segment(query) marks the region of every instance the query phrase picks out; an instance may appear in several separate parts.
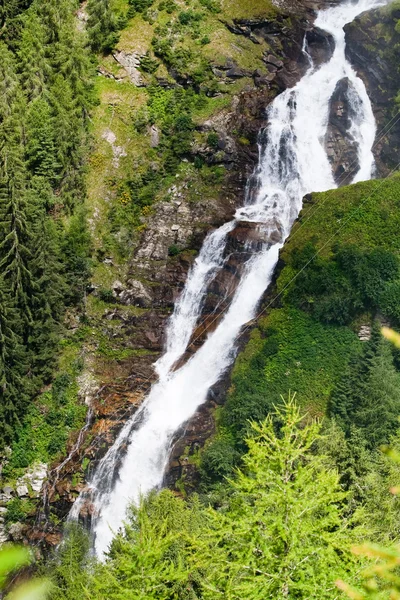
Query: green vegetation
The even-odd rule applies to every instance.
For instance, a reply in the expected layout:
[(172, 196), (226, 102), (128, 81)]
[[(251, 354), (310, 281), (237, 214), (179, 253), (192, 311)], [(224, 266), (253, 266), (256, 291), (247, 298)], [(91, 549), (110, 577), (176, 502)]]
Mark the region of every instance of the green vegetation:
[[(251, 74), (256, 67), (262, 72), (266, 71), (263, 55), (270, 47), (263, 39), (258, 46), (245, 37), (232, 34), (224, 23), (231, 20), (239, 6), (214, 0), (188, 0), (183, 4), (174, 1), (130, 0), (98, 0), (88, 3), (89, 35), (94, 50), (100, 53), (100, 71), (109, 77), (98, 77), (95, 89), (101, 104), (93, 111), (93, 132), (95, 142), (88, 177), (88, 203), (90, 214), (95, 213), (94, 242), (99, 258), (112, 255), (115, 266), (115, 278), (119, 278), (127, 259), (132, 253), (151, 213), (151, 208), (157, 201), (166, 199), (177, 175), (191, 189), (190, 198), (201, 197), (204, 191), (215, 194), (225, 178), (226, 172), (218, 157), (218, 135), (210, 133), (210, 149), (214, 154), (211, 168), (196, 152), (196, 145), (207, 146), (207, 134), (199, 131), (198, 125), (231, 105), (232, 97), (253, 80), (245, 77), (237, 81), (229, 80), (221, 84), (213, 69), (219, 66), (226, 70), (226, 60), (231, 59)], [(130, 83), (118, 54), (138, 54), (137, 71), (146, 87), (136, 87)], [(269, 0), (253, 6), (253, 13), (271, 17), (277, 14)], [(103, 268), (95, 264), (93, 278), (97, 284), (97, 270)], [(114, 59), (106, 54), (113, 45)], [(117, 148), (122, 151), (117, 160), (114, 154)], [(198, 169), (195, 174), (188, 168), (193, 165)], [(247, 17), (252, 8), (246, 6)]]
[(49, 597), (51, 586), (49, 581), (44, 579), (35, 579), (26, 581), (12, 586), (11, 591), (9, 583), (11, 578), (19, 569), (28, 567), (32, 561), (32, 556), (28, 549), (16, 546), (6, 545), (0, 551), (0, 589), (2, 593), (7, 589), (7, 597), (11, 600), (43, 600)]
[[(212, 486), (231, 473), (245, 447), (244, 441), (248, 432), (248, 420), (262, 420), (268, 415), (282, 394), (286, 395), (290, 390), (298, 392), (303, 407), (309, 414), (321, 416), (328, 414), (342, 430), (345, 439), (356, 441), (369, 453), (373, 453), (396, 432), (400, 403), (400, 381), (398, 351), (381, 338), (378, 325), (373, 326), (374, 320), (383, 316), (396, 325), (400, 301), (398, 296), (400, 243), (395, 231), (399, 225), (399, 202), (400, 178), (397, 174), (388, 180), (367, 182), (313, 196), (302, 212), (282, 253), (284, 264), (276, 284), (280, 306), (269, 310), (253, 332), (245, 350), (240, 354), (233, 371), (231, 387), (226, 405), (218, 414), (218, 435), (206, 447), (202, 455), (202, 468), (205, 485)], [(370, 342), (361, 342), (356, 335), (361, 326), (373, 329)]]
[(87, 28), (90, 44), (94, 52), (101, 52), (105, 53), (110, 52), (114, 48), (118, 41), (119, 37), (118, 33), (121, 28), (126, 25), (126, 20), (122, 14), (117, 15), (110, 0), (89, 0), (87, 7), (88, 17)]
[[(62, 550), (62, 556), (48, 566), (55, 587), (54, 600), (72, 599), (78, 590), (91, 599), (133, 598), (138, 599), (214, 599), (219, 596), (230, 600), (264, 598), (334, 598), (337, 577), (357, 584), (359, 568), (366, 563), (350, 553), (350, 544), (359, 541), (367, 530), (358, 524), (356, 516), (351, 520), (346, 517), (346, 494), (341, 489), (337, 472), (329, 467), (323, 454), (314, 454), (312, 449), (320, 438), (321, 425), (315, 421), (306, 423), (292, 398), (273, 415), (259, 425), (253, 424), (242, 468), (228, 484), (223, 503), (217, 509), (204, 505), (194, 496), (188, 503), (166, 490), (144, 500), (139, 509), (133, 508), (124, 532), (116, 535), (105, 564), (93, 564), (86, 570), (87, 560), (82, 550), (79, 531), (69, 537)], [(274, 420), (281, 423), (280, 434), (276, 434)]]
[[(53, 582), (53, 600), (173, 599), (177, 600), (316, 599), (344, 597), (334, 582), (357, 598), (390, 598), (388, 577), (397, 577), (398, 550), (386, 548), (399, 542), (400, 501), (388, 491), (400, 482), (400, 466), (379, 449), (384, 444), (399, 452), (400, 353), (379, 335), (382, 319), (400, 327), (400, 174), (385, 181), (372, 181), (311, 197), (282, 252), (283, 266), (276, 284), (277, 299), (257, 325), (235, 365), (226, 405), (216, 411), (217, 433), (202, 450), (186, 448), (184, 460), (200, 469), (200, 493), (185, 499), (165, 490), (143, 499), (140, 507), (132, 507), (125, 529), (117, 534), (104, 564), (90, 559), (88, 538), (79, 527), (72, 527), (56, 555), (44, 569)], [(127, 275), (129, 260), (158, 200), (169, 200), (173, 187), (183, 185), (190, 203), (208, 193), (217, 194), (226, 176), (220, 134), (201, 124), (231, 106), (232, 98), (248, 84), (255, 69), (266, 72), (262, 56), (271, 50), (267, 41), (232, 34), (225, 22), (261, 15), (272, 21), (279, 12), (270, 0), (190, 0), (88, 0), (87, 21), (75, 19), (79, 4), (74, 0), (13, 0), (1, 6), (2, 47), (0, 117), (0, 388), (1, 392), (0, 449), (7, 453), (2, 476), (13, 482), (35, 461), (50, 463), (65, 453), (72, 434), (82, 426), (87, 408), (78, 401), (80, 375), (84, 375), (84, 356), (88, 347), (93, 374), (118, 383), (124, 378), (123, 364), (151, 351), (126, 345), (125, 317), (145, 314), (147, 309), (119, 305), (112, 284)], [(34, 498), (12, 498), (3, 517), (7, 524), (31, 520), (36, 508)], [(350, 547), (368, 540), (384, 546), (352, 555)], [(237, 82), (228, 81), (228, 58), (244, 72)], [(167, 249), (171, 261), (190, 249), (174, 243)], [(251, 144), (244, 131), (231, 131), (242, 147)], [(129, 73), (123, 59), (133, 53), (136, 66)], [(91, 275), (95, 292), (86, 298), (87, 281)], [(70, 483), (75, 487), (82, 479), (78, 471)], [(397, 2), (388, 11), (397, 21)], [(360, 341), (361, 326), (370, 339)], [(118, 308), (115, 318), (103, 318)], [(0, 579), (5, 582), (0, 555)], [(66, 316), (72, 331), (65, 332)], [(96, 60), (100, 76), (94, 76)]]

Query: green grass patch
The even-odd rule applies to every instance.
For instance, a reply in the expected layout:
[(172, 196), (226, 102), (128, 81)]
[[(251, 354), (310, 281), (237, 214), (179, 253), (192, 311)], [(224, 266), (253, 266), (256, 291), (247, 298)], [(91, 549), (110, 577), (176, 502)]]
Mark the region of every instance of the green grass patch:
[(252, 334), (251, 339), (243, 352), (239, 355), (232, 374), (232, 385), (226, 405), (221, 416), (221, 423), (234, 433), (238, 440), (242, 440), (248, 428), (247, 420), (261, 420), (272, 410), (274, 405), (279, 404), (281, 395), (287, 397), (289, 391), (297, 392), (300, 405), (313, 416), (324, 414), (331, 391), (354, 349), (360, 344), (356, 335), (348, 328), (325, 325), (317, 322), (304, 312), (290, 308), (272, 310)]
[(271, 18), (276, 16), (280, 12), (271, 0), (257, 0), (257, 3), (253, 0), (221, 0), (222, 12), (232, 19), (239, 19), (253, 17), (267, 17)]
[(312, 195), (312, 204), (307, 204), (301, 213), (298, 221), (293, 228), (291, 235), (282, 252), (283, 261), (288, 262), (288, 257), (295, 249), (304, 247), (307, 242), (313, 242), (322, 257), (330, 257), (334, 243), (349, 244), (354, 244), (363, 249), (381, 247), (398, 253), (400, 249), (400, 238), (398, 234), (400, 227), (400, 172), (384, 180), (374, 180), (360, 183), (338, 189)]

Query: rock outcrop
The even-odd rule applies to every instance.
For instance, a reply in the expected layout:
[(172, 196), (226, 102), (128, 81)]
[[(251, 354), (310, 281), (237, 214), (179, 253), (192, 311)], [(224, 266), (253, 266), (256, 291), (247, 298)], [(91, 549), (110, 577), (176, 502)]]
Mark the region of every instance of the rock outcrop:
[(357, 144), (351, 134), (351, 124), (356, 108), (352, 103), (352, 91), (350, 81), (346, 78), (339, 82), (332, 96), (330, 103), (330, 109), (328, 127), (326, 137), (326, 143), (327, 153), (332, 166), (335, 179), (338, 185), (345, 185), (351, 182), (359, 167), (359, 163), (357, 151)]
[(400, 18), (400, 10), (395, 4), (388, 6), (362, 14), (352, 23), (346, 26), (346, 46), (348, 58), (364, 82), (371, 100), (377, 123), (378, 132), (374, 148), (378, 171), (381, 176), (385, 176), (397, 165), (400, 148), (400, 120), (398, 116), (398, 105), (396, 99), (399, 91), (398, 80), (398, 71), (400, 34), (395, 26)]

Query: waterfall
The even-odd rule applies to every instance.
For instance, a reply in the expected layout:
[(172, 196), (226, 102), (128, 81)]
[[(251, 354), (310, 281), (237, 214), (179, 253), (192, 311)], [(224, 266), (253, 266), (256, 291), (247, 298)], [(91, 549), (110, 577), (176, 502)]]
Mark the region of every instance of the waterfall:
[[(304, 195), (311, 192), (328, 190), (336, 187), (325, 146), (325, 139), (329, 116), (330, 100), (339, 81), (346, 77), (350, 84), (351, 126), (349, 134), (357, 146), (359, 167), (354, 182), (372, 177), (374, 165), (372, 149), (376, 131), (372, 108), (364, 85), (346, 59), (344, 26), (362, 12), (386, 4), (385, 0), (359, 0), (342, 4), (319, 12), (315, 25), (334, 36), (335, 48), (331, 60), (316, 68), (308, 54), (309, 69), (297, 85), (279, 95), (268, 108), (268, 126), (260, 138), (260, 160), (243, 207), (237, 210), (235, 219), (207, 237), (202, 249), (189, 274), (184, 291), (177, 302), (168, 326), (165, 353), (155, 365), (159, 378), (138, 411), (124, 426), (114, 444), (100, 462), (89, 484), (89, 492), (80, 494), (69, 516), (75, 520), (88, 497), (96, 510), (91, 522), (96, 555), (103, 557), (114, 535), (123, 524), (128, 505), (162, 483), (174, 435), (206, 399), (209, 390), (222, 376), (234, 359), (237, 339), (243, 326), (254, 317), (261, 298), (272, 278), (280, 250), (301, 208)], [(249, 256), (240, 274), (240, 281), (223, 316), (201, 346), (182, 367), (174, 368), (186, 350), (198, 323), (209, 284), (224, 265), (227, 236), (242, 221), (255, 223), (267, 230), (280, 231), (280, 240), (266, 242)]]

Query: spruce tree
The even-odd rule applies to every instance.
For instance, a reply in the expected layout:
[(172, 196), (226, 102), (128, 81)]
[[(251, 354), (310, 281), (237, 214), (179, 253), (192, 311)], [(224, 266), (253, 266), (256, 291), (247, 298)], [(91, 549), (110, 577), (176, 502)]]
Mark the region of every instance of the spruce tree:
[(94, 52), (104, 52), (112, 50), (118, 40), (117, 31), (118, 27), (116, 18), (108, 0), (89, 0), (87, 8), (89, 16), (88, 23), (87, 22), (90, 44)]
[(365, 437), (372, 448), (388, 442), (391, 435), (395, 433), (398, 425), (398, 417), (400, 413), (400, 375), (394, 367), (392, 351), (389, 343), (381, 339), (375, 354), (368, 357), (368, 372), (360, 395), (355, 398), (352, 420), (356, 426), (363, 430)]
[(35, 248), (32, 253), (31, 266), (32, 276), (35, 282), (35, 287), (30, 300), (30, 309), (33, 316), (32, 324), (29, 329), (28, 346), (32, 371), (35, 376), (39, 378), (39, 382), (49, 381), (53, 370), (60, 330), (60, 324), (63, 307), (64, 293), (63, 266), (60, 260), (60, 254), (55, 225), (43, 212), (36, 221), (33, 230), (33, 237), (35, 241)]
[(19, 333), (20, 327), (19, 316), (3, 278), (0, 276), (0, 448), (11, 441), (16, 427), (19, 423), (20, 417), (26, 407), (29, 391), (29, 382), (26, 376), (27, 366), (26, 354)]
[(346, 372), (332, 393), (328, 409), (329, 416), (334, 417), (349, 438), (353, 427), (359, 430), (358, 435), (363, 435), (369, 449), (374, 450), (379, 444), (387, 443), (389, 436), (395, 432), (397, 427), (397, 417), (400, 411), (400, 375), (395, 368), (392, 348), (381, 336), (379, 323), (377, 321), (372, 328), (371, 339), (365, 344), (362, 354), (352, 358)]
[(54, 122), (49, 105), (41, 96), (30, 104), (26, 124), (26, 140), (25, 152), (27, 165), (31, 173), (34, 175), (45, 177), (49, 182), (54, 184), (56, 180), (59, 167), (56, 161), (56, 148)]
[(51, 73), (51, 67), (48, 59), (46, 55), (46, 47), (45, 30), (40, 20), (35, 11), (31, 9), (24, 16), (24, 25), (17, 53), (18, 67), (21, 78), (22, 88), (29, 100), (36, 98), (44, 92)]
[[(19, 87), (19, 83), (16, 71), (16, 67), (14, 59), (11, 53), (3, 42), (0, 42), (0, 52), (1, 56), (0, 67), (0, 124), (4, 125), (4, 120), (10, 117), (16, 102), (17, 98), (21, 93)], [(3, 128), (2, 137), (5, 132)]]
[(24, 173), (24, 167), (19, 148), (4, 148), (0, 156), (0, 268), (14, 298), (22, 320), (25, 325), (25, 333), (32, 322), (32, 315), (29, 304), (29, 299), (33, 291), (34, 285), (30, 268), (32, 235), (30, 230)]
[(306, 424), (293, 400), (289, 401), (284, 407), (277, 409), (276, 420), (283, 423), (280, 433), (276, 434), (272, 417), (259, 425), (253, 425), (255, 437), (248, 440), (249, 450), (243, 459), (244, 468), (231, 483), (232, 488), (228, 511), (216, 511), (212, 529), (215, 533), (213, 548), (219, 548), (225, 556), (225, 567), (214, 574), (220, 595), (227, 599), (249, 598), (253, 600), (295, 598), (314, 599), (332, 598), (336, 576), (350, 576), (354, 566), (349, 549), (350, 544), (359, 534), (356, 526), (352, 531), (343, 515), (343, 502), (346, 496), (341, 488), (337, 471), (327, 468), (324, 457), (311, 452), (319, 437), (320, 426), (317, 422)]

